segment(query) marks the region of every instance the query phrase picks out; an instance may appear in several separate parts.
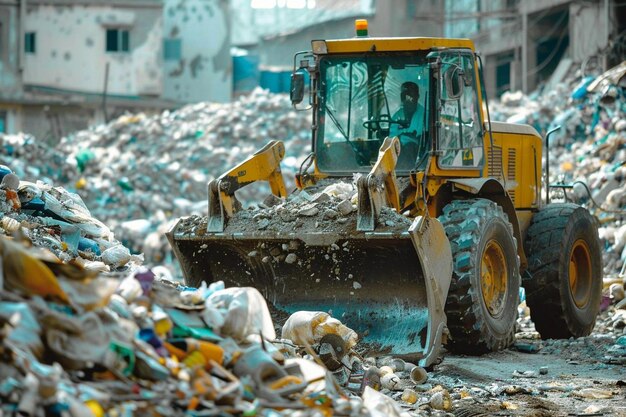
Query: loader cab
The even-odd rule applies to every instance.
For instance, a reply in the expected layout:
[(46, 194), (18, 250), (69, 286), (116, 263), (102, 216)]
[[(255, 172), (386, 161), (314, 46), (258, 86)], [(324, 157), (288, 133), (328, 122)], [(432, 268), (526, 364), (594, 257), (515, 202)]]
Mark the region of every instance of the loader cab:
[[(313, 147), (318, 172), (328, 175), (349, 175), (356, 172), (369, 172), (376, 160), (381, 144), (386, 137), (398, 136), (402, 145), (396, 169), (398, 176), (426, 170), (432, 157), (428, 175), (455, 177), (480, 177), (484, 168), (484, 132), (479, 92), (478, 72), (474, 52), (469, 48), (448, 48), (438, 46), (433, 40), (426, 38), (403, 39), (397, 38), (384, 44), (372, 39), (368, 48), (350, 45), (348, 51), (313, 53), (314, 63), (309, 70), (311, 74), (310, 104), (313, 110)], [(406, 88), (410, 83), (419, 93), (413, 98), (415, 111), (407, 113), (404, 100)], [(302, 102), (302, 76), (292, 80), (292, 101)], [(411, 45), (411, 41), (431, 42), (434, 46), (403, 50), (397, 46)], [(359, 40), (333, 41), (345, 45)], [(391, 46), (388, 51), (377, 45)]]
[[(479, 85), (475, 57), (471, 50), (458, 49), (430, 53), (429, 58), (438, 60), (438, 90), (437, 100), (433, 104), (436, 109), (436, 122), (437, 126), (436, 139), (437, 158), (436, 169), (440, 171), (474, 171), (476, 176), (482, 171), (484, 164), (484, 132), (481, 107), (478, 93)], [(471, 176), (466, 173), (460, 176)]]
[(331, 174), (343, 174), (357, 172), (369, 172), (378, 155), (378, 151), (386, 136), (399, 136), (402, 146), (397, 168), (398, 173), (407, 173), (424, 161), (428, 151), (429, 127), (429, 71), (425, 53), (415, 52), (377, 53), (324, 55), (319, 61), (319, 83), (316, 95), (317, 103), (315, 115), (317, 123), (314, 141), (318, 170)]

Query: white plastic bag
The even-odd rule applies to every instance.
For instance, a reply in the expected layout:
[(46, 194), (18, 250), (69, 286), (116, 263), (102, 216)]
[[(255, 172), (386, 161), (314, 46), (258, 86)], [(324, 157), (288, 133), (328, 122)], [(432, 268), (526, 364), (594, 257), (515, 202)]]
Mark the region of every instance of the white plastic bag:
[(366, 386), (362, 397), (364, 406), (369, 412), (372, 417), (407, 417), (411, 415), (408, 412), (402, 411), (396, 402), (389, 397), (375, 390), (368, 386)]
[(220, 330), (221, 336), (229, 336), (238, 341), (242, 341), (251, 336), (258, 336), (260, 332), (265, 338), (273, 341), (276, 337), (272, 320), (265, 300), (257, 289), (249, 287), (238, 288), (234, 287), (217, 291), (208, 297), (205, 306), (209, 309), (215, 309), (223, 316), (223, 324)]
[(323, 312), (299, 311), (291, 315), (282, 328), (282, 338), (291, 340), (295, 343), (301, 345), (307, 343), (311, 345), (319, 342), (326, 334), (335, 334), (340, 336), (344, 341), (348, 350), (357, 343), (358, 337), (356, 332), (344, 325), (338, 320)]
[(113, 267), (121, 267), (127, 264), (131, 260), (131, 255), (129, 249), (120, 244), (112, 247), (106, 250), (102, 254), (102, 260), (104, 263)]

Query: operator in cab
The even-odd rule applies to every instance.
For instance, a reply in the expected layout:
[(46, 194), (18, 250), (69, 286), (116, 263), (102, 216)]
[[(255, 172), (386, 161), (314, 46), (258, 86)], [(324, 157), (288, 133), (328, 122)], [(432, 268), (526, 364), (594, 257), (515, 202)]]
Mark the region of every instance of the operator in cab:
[(399, 136), (402, 145), (411, 142), (418, 142), (423, 129), (424, 112), (424, 108), (419, 102), (420, 95), (418, 84), (409, 81), (402, 84), (400, 94), (401, 106), (394, 114), (392, 118), (396, 123), (391, 123), (389, 137)]
[[(424, 129), (424, 108), (419, 102), (420, 95), (418, 85), (410, 81), (402, 83), (400, 93), (401, 107), (396, 111), (392, 117), (393, 122), (390, 123), (390, 128), (389, 137), (393, 137), (397, 136), (400, 140), (401, 146), (404, 151), (400, 152), (401, 161), (407, 158), (408, 154), (415, 155), (422, 150), (421, 136)], [(412, 157), (413, 161), (415, 161), (415, 156)]]

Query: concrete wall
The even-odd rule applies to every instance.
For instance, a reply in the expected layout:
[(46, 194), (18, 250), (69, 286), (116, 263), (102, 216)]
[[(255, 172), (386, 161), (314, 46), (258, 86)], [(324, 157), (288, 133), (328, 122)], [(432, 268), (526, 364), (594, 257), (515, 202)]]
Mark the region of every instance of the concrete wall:
[[(99, 93), (103, 91), (106, 64), (109, 64), (108, 94), (130, 96), (148, 95), (159, 96), (162, 92), (161, 48), (162, 42), (162, 6), (155, 2), (134, 7), (132, 0), (127, 6), (117, 7), (85, 4), (71, 5), (41, 5), (30, 3), (26, 13), (25, 32), (36, 32), (36, 53), (24, 55), (24, 67), (23, 80), (24, 84), (88, 93)], [(106, 28), (123, 28), (129, 30), (130, 52), (106, 52)]]
[[(274, 2), (277, 7), (267, 8), (252, 8), (253, 0), (231, 0), (233, 28), (232, 41), (233, 45), (240, 46), (254, 45), (264, 38), (296, 32), (306, 27), (355, 15), (364, 14), (370, 15), (373, 11), (373, 0), (301, 0), (289, 6), (289, 2), (282, 1)], [(380, 2), (383, 6), (385, 2)]]
[[(495, 78), (497, 66), (502, 64), (502, 56), (513, 54), (515, 58), (510, 65), (512, 90), (521, 89), (530, 92), (550, 77), (550, 72), (561, 57), (561, 51), (554, 47), (546, 52), (546, 42), (557, 40), (565, 50), (563, 55), (575, 64), (580, 64), (590, 57), (599, 54), (608, 47), (608, 39), (615, 30), (615, 23), (612, 19), (610, 6), (614, 2), (607, 0), (590, 0), (582, 2), (569, 0), (521, 0), (516, 3), (516, 10), (506, 10), (515, 3), (501, 0), (446, 0), (446, 32), (463, 32), (464, 28), (479, 28), (478, 32), (465, 34), (474, 40), (477, 50), (484, 56), (485, 70), (485, 81), (489, 92), (493, 95), (495, 91)], [(476, 17), (471, 13), (478, 11), (481, 17)], [(544, 57), (543, 62), (538, 62), (538, 55)]]
[(94, 122), (94, 110), (78, 106), (22, 106), (21, 119), (23, 130), (41, 140), (51, 145), (55, 145), (61, 137), (71, 132), (84, 129)]
[(180, 41), (180, 59), (164, 61), (164, 98), (185, 102), (211, 101), (220, 102), (227, 102), (231, 100), (232, 84), (232, 60), (230, 54), (230, 14), (227, 0), (165, 0), (164, 11), (164, 39), (171, 39)]
[[(441, 21), (421, 19), (420, 15), (426, 13), (430, 15), (434, 13), (443, 14), (443, 3), (431, 0), (418, 0), (413, 9), (407, 4), (413, 0), (388, 0), (384, 2), (377, 2), (377, 7), (374, 15), (356, 15), (305, 27), (298, 31), (287, 35), (264, 38), (259, 45), (249, 50), (251, 54), (260, 55), (260, 65), (267, 67), (291, 68), (293, 64), (293, 56), (297, 51), (310, 50), (310, 41), (314, 39), (333, 39), (350, 38), (355, 36), (354, 22), (355, 18), (366, 17), (369, 23), (369, 36), (377, 37), (443, 36), (443, 25)], [(413, 11), (414, 16), (406, 12)]]
[[(387, 1), (376, 1), (375, 15), (370, 24), (370, 36), (411, 37), (438, 37), (443, 36), (443, 26), (444, 2), (440, 0), (385, 0)], [(352, 26), (351, 32), (354, 37), (354, 29)]]
[(5, 112), (6, 114), (6, 122), (4, 127), (5, 133), (14, 133), (20, 131), (22, 127), (21, 118), (22, 113), (21, 110), (21, 106), (17, 105), (8, 104), (0, 103), (0, 111)]
[(571, 41), (570, 54), (573, 61), (577, 63), (581, 63), (590, 57), (599, 53), (602, 49), (607, 48), (610, 34), (611, 22), (609, 14), (604, 1), (601, 1), (596, 4), (581, 3), (583, 4), (573, 3), (570, 6), (570, 15)]
[(518, 7), (520, 13), (524, 14), (529, 14), (548, 9), (558, 6), (564, 5), (571, 2), (573, 0), (520, 0)]
[(17, 5), (0, 5), (0, 93), (2, 97), (19, 97), (21, 90), (21, 78), (19, 72), (19, 44), (18, 40), (19, 32), (19, 15)]

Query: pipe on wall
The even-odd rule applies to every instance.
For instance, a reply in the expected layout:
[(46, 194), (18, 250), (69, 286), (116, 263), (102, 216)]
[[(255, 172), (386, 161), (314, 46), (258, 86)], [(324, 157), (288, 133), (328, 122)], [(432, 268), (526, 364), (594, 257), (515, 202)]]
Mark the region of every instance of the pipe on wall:
[(27, 0), (20, 0), (19, 5), (19, 27), (18, 50), (18, 69), (21, 73), (24, 69), (25, 39), (26, 29), (25, 31), (26, 14)]

